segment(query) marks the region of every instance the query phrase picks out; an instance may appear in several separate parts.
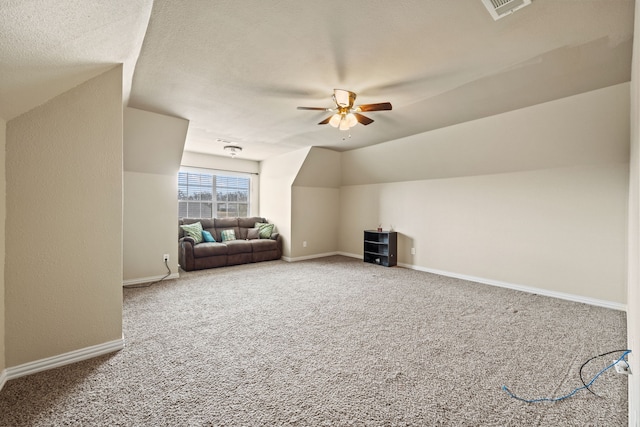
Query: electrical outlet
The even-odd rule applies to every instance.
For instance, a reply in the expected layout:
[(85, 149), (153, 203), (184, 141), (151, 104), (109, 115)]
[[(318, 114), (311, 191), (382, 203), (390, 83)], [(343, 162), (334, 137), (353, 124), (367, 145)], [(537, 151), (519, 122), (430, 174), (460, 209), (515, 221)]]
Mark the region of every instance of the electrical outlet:
[(617, 373), (626, 375), (630, 375), (631, 373), (630, 367), (628, 363), (624, 360), (614, 360), (614, 367)]
[(307, 241), (303, 241), (302, 245), (306, 248), (307, 246)]
[(411, 255), (415, 255), (416, 254), (416, 250), (415, 248), (411, 248)]
[(169, 260), (169, 254), (164, 254), (163, 257), (163, 262), (168, 262)]

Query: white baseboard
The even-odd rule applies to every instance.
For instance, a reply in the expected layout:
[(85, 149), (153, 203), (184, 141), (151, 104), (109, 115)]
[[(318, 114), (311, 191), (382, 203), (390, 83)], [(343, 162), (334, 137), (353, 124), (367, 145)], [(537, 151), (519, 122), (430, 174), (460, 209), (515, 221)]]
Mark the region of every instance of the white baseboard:
[(125, 345), (124, 338), (84, 348), (59, 355), (46, 358), (16, 366), (7, 368), (3, 372), (4, 377), (0, 376), (0, 384), (4, 384), (6, 381), (39, 372), (52, 369), (73, 363), (121, 350)]
[(398, 266), (411, 269), (474, 282), (525, 292), (557, 298), (565, 300), (587, 304), (622, 311), (626, 311), (626, 304), (624, 304), (577, 295), (565, 293), (539, 288), (532, 287), (478, 277), (460, 274), (439, 270), (421, 267), (413, 265), (399, 263)]
[(7, 373), (5, 368), (1, 373), (0, 371), (0, 389), (1, 391), (3, 387), (7, 380)]
[(293, 257), (287, 257), (283, 256), (282, 259), (285, 261), (290, 262), (294, 262), (307, 260), (321, 258), (337, 255), (340, 253), (336, 252), (329, 252), (327, 253), (316, 254), (305, 256), (297, 257), (291, 258)]
[[(479, 277), (471, 276), (417, 266), (409, 264), (398, 263), (398, 266), (401, 267), (465, 280), (530, 293), (542, 295), (566, 300), (576, 302), (622, 311), (626, 311), (627, 307), (626, 304), (586, 297), (578, 295), (565, 293), (539, 288), (532, 287), (504, 282)], [(362, 255), (344, 252), (336, 252), (340, 255), (353, 258), (362, 259)]]
[(363, 260), (363, 255), (361, 254), (356, 254), (344, 252), (339, 252), (336, 254), (343, 256), (354, 258), (358, 259)]
[[(123, 286), (140, 284), (153, 282), (158, 281), (165, 277), (165, 275), (161, 275), (157, 276), (154, 276), (135, 279), (123, 280)], [(168, 276), (165, 280), (175, 279), (179, 278), (179, 273), (177, 272)]]

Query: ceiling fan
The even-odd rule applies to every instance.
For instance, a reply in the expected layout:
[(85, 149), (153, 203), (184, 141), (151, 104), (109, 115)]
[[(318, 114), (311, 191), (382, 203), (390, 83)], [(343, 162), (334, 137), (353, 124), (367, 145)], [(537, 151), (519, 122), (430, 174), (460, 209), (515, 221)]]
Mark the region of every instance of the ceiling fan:
[(392, 106), (390, 102), (377, 103), (371, 104), (364, 104), (353, 107), (356, 97), (356, 93), (347, 90), (339, 89), (334, 89), (333, 99), (336, 105), (336, 108), (310, 107), (296, 107), (300, 110), (317, 110), (321, 111), (334, 112), (334, 114), (326, 119), (318, 123), (320, 125), (328, 124), (341, 130), (347, 130), (359, 123), (367, 125), (375, 121), (361, 114), (361, 112), (367, 112), (387, 110), (392, 110)]

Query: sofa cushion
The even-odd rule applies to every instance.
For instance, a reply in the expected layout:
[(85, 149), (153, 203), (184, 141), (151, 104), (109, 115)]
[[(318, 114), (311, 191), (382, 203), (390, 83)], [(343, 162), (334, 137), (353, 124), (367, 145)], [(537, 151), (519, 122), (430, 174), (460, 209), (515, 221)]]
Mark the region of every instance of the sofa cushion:
[(261, 223), (265, 223), (267, 222), (264, 218), (260, 217), (249, 217), (245, 218), (241, 217), (242, 218), (238, 218), (238, 226), (242, 228), (254, 228), (254, 225), (256, 222)]
[(253, 252), (261, 252), (268, 251), (277, 250), (277, 241), (269, 239), (259, 239), (255, 240), (251, 240), (248, 242), (252, 245)]
[(276, 260), (280, 258), (280, 256), (277, 250), (272, 250), (270, 251), (254, 252), (251, 254), (252, 258), (252, 262), (259, 262), (272, 260)]
[(203, 241), (202, 232), (202, 224), (199, 222), (195, 222), (197, 223), (181, 225), (180, 227), (184, 230), (186, 236), (190, 237), (194, 240), (196, 244)]
[(252, 253), (252, 246), (251, 241), (241, 240), (234, 240), (232, 241), (224, 242), (227, 247), (227, 254), (230, 255), (242, 253)]
[(247, 230), (247, 240), (251, 240), (258, 239), (260, 238), (259, 233), (259, 229), (255, 228), (250, 228), (248, 229)]
[(227, 245), (220, 243), (214, 242), (212, 243), (204, 242), (193, 247), (194, 257), (199, 258), (213, 256), (227, 255)]
[(215, 242), (215, 240), (212, 235), (209, 231), (203, 230), (202, 233), (203, 240), (206, 242)]
[(206, 219), (208, 218), (203, 218), (199, 220), (201, 222), (203, 229), (207, 229), (212, 228), (215, 226), (214, 223), (214, 219), (212, 218)]
[[(238, 265), (250, 263), (252, 262), (252, 258), (254, 254), (250, 252), (247, 252), (243, 253), (239, 253), (231, 255), (231, 254), (227, 256), (227, 265)], [(246, 244), (246, 241), (242, 241), (245, 242)]]
[(255, 226), (259, 231), (259, 235), (261, 239), (267, 239), (271, 238), (271, 235), (273, 231), (274, 225), (275, 224), (261, 223), (257, 222), (256, 224), (255, 222)]
[(225, 229), (220, 232), (221, 238), (223, 243), (224, 242), (232, 241), (236, 240), (235, 233), (236, 232), (232, 229)]
[(225, 255), (218, 256), (212, 256), (206, 257), (194, 258), (194, 269), (197, 270), (220, 267), (228, 265), (228, 257)]
[(236, 228), (238, 227), (238, 218), (215, 218), (214, 221), (214, 227), (219, 229)]

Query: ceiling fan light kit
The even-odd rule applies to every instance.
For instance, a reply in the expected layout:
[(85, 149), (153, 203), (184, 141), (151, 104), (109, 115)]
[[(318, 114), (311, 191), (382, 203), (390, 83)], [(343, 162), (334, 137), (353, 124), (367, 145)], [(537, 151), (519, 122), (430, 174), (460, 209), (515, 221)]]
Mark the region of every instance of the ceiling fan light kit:
[(318, 123), (319, 125), (330, 124), (331, 126), (340, 130), (348, 130), (359, 123), (367, 125), (373, 122), (373, 120), (361, 114), (363, 112), (390, 110), (392, 109), (391, 103), (387, 102), (372, 104), (365, 104), (354, 107), (354, 103), (357, 96), (356, 93), (347, 90), (339, 89), (334, 89), (333, 100), (336, 104), (336, 108), (311, 107), (296, 107), (300, 110), (317, 110), (321, 111), (334, 112), (332, 116)]
[(335, 128), (338, 127), (341, 121), (341, 117), (342, 118), (340, 114), (337, 113), (330, 117), (329, 123), (331, 126)]
[(341, 130), (347, 130), (356, 125), (358, 122), (355, 115), (352, 113), (337, 113), (330, 117), (329, 123), (332, 127), (337, 128)]

